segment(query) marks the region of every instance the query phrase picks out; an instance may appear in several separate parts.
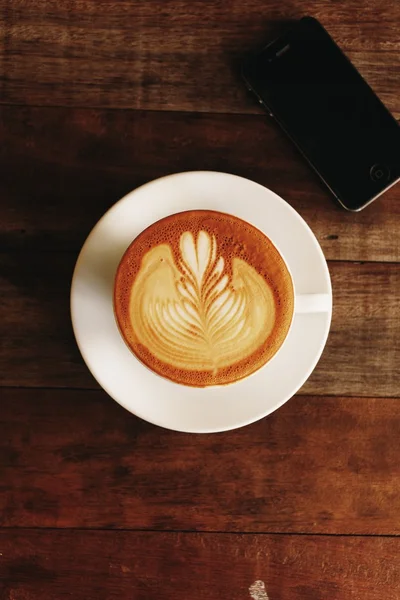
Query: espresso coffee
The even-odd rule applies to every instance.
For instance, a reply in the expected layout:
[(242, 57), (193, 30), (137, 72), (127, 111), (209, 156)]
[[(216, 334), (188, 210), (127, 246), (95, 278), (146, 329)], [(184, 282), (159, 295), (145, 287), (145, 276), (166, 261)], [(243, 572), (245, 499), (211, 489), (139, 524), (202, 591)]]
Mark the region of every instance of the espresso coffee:
[(172, 215), (151, 225), (135, 239), (124, 254), (117, 271), (114, 294), (114, 308), (119, 329), (126, 343), (139, 360), (158, 374), (180, 384), (199, 387), (233, 383), (253, 373), (271, 359), (282, 344), (289, 330), (294, 310), (294, 292), (291, 276), (280, 254), (270, 240), (257, 228), (232, 215), (206, 210), (195, 210)]

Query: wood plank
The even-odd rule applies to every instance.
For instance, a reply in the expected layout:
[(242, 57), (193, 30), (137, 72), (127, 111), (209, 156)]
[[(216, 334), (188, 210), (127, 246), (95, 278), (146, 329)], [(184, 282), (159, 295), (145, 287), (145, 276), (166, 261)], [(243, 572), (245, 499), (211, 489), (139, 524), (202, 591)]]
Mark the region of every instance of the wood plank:
[(254, 180), (274, 190), (284, 198), (305, 218), (316, 234), (328, 259), (339, 260), (400, 261), (400, 185), (394, 188), (361, 213), (348, 213), (337, 205), (302, 158), (276, 127), (263, 116), (203, 115), (129, 111), (98, 111), (74, 109), (31, 109), (19, 107), (3, 107), (0, 117), (0, 195), (2, 199), (0, 211), (0, 241), (3, 249), (36, 250), (71, 250), (77, 253), (88, 232), (105, 210), (130, 190), (151, 179), (178, 171), (205, 169), (232, 172)]
[[(2, 276), (0, 287), (4, 316), (0, 324), (0, 336), (4, 341), (0, 350), (0, 376), (5, 386), (44, 386), (92, 388), (97, 386), (81, 359), (72, 334), (69, 312), (69, 288), (76, 256), (68, 253), (14, 253), (0, 256)], [(312, 376), (302, 389), (302, 393), (327, 395), (399, 396), (398, 363), (400, 336), (399, 304), (397, 291), (400, 287), (400, 264), (367, 263), (363, 264), (332, 262), (330, 266), (334, 295), (334, 311), (330, 336), (322, 358)]]
[(2, 527), (68, 527), (134, 529), (345, 534), (400, 534), (400, 451), (398, 441), (400, 433), (399, 403), (397, 399), (296, 397), (266, 419), (245, 428), (220, 434), (198, 435), (176, 433), (152, 426), (131, 415), (100, 391), (2, 389), (0, 454), (1, 468), (0, 520)]
[(248, 0), (234, 3), (215, 0), (207, 2), (206, 10), (202, 0), (185, 1), (133, 0), (71, 0), (67, 3), (50, 0), (38, 0), (33, 3), (28, 0), (0, 0), (2, 39), (0, 59), (2, 66), (0, 97), (3, 103), (137, 108), (226, 112), (257, 112), (255, 103), (247, 99), (239, 75), (239, 64), (246, 53), (257, 49), (272, 39), (293, 20), (307, 14), (314, 14), (319, 19), (395, 115), (400, 117), (400, 100), (398, 84), (400, 65), (400, 43), (397, 27), (400, 17), (400, 4), (381, 0), (372, 3), (367, 0), (339, 1), (333, 4), (322, 0), (305, 3), (301, 0), (294, 0), (289, 4), (276, 0)]
[(303, 392), (321, 394), (396, 396), (400, 396), (400, 380), (398, 370), (400, 354), (400, 264), (387, 265), (375, 263), (357, 264), (329, 263), (332, 281), (334, 306), (331, 330), (326, 348), (318, 365), (311, 377), (302, 389)]
[(48, 598), (53, 600), (70, 599), (72, 593), (75, 600), (129, 600), (214, 600), (218, 599), (241, 600), (318, 600), (322, 598), (332, 600), (398, 600), (400, 590), (399, 539), (298, 536), (260, 536), (68, 531), (2, 531), (0, 535), (0, 589), (1, 597), (8, 600), (30, 600)]

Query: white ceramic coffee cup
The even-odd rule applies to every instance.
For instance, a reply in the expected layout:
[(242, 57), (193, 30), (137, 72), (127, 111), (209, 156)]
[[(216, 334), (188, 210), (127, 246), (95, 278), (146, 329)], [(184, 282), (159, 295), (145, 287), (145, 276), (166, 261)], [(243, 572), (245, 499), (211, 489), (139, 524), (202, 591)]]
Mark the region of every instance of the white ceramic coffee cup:
[[(273, 239), (261, 232), (274, 247), (283, 262), (290, 277), (293, 291), (293, 305), (290, 323), (285, 336), (273, 355), (269, 357), (266, 361), (253, 371), (244, 376), (229, 382), (210, 384), (206, 385), (205, 389), (210, 387), (224, 385), (232, 385), (244, 378), (252, 376), (260, 369), (261, 369), (275, 357), (285, 343), (293, 323), (295, 314), (330, 312), (332, 305), (331, 295), (322, 293), (314, 294), (296, 294), (294, 280), (289, 267)], [(131, 347), (124, 334), (121, 328), (119, 328), (120, 335), (130, 350), (139, 361), (140, 359)], [(156, 375), (163, 377), (161, 373), (155, 371), (149, 366), (144, 363), (142, 363)], [(179, 213), (174, 213), (177, 219), (187, 211), (182, 211)], [(174, 382), (181, 386), (186, 384), (182, 382)], [(115, 312), (116, 321), (118, 325), (117, 311)], [(268, 344), (269, 337), (263, 343)], [(198, 213), (202, 213), (202, 209), (199, 209)], [(173, 219), (174, 215), (167, 215)], [(130, 245), (135, 242), (133, 240)], [(276, 332), (278, 336), (280, 332)], [(202, 388), (204, 386), (197, 386)]]

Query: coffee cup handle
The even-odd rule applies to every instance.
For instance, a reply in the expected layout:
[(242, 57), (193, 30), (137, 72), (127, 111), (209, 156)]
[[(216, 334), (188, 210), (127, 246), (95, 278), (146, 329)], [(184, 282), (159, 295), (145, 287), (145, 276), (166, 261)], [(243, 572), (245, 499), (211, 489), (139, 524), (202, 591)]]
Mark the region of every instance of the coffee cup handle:
[(295, 313), (313, 313), (330, 312), (332, 308), (332, 298), (330, 294), (302, 294), (296, 295), (295, 302)]

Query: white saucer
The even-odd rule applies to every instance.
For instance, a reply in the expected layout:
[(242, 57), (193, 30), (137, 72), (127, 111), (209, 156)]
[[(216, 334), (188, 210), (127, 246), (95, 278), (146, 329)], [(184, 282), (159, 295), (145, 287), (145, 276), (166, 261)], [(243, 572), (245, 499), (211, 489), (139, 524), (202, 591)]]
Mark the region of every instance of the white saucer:
[(278, 247), (290, 268), (297, 294), (331, 294), (330, 276), (323, 253), (312, 231), (295, 210), (272, 191), (244, 178), (217, 172), (186, 172), (158, 179), (131, 192), (111, 208), (96, 225), (85, 242), (77, 262), (71, 287), (71, 312), (74, 331), (81, 354), (94, 377), (109, 395), (134, 414), (150, 422), (170, 429), (187, 432), (215, 432), (233, 429), (253, 422), (271, 413), (293, 396), (309, 377), (320, 357), (328, 336), (332, 311), (316, 313), (296, 314), (286, 342), (276, 356), (255, 374), (234, 384), (220, 387), (195, 388), (178, 385), (155, 374), (138, 361), (122, 340), (115, 321), (112, 302), (114, 277), (120, 259), (131, 241), (146, 227), (165, 216), (190, 209), (211, 209), (236, 215), (262, 230)]

